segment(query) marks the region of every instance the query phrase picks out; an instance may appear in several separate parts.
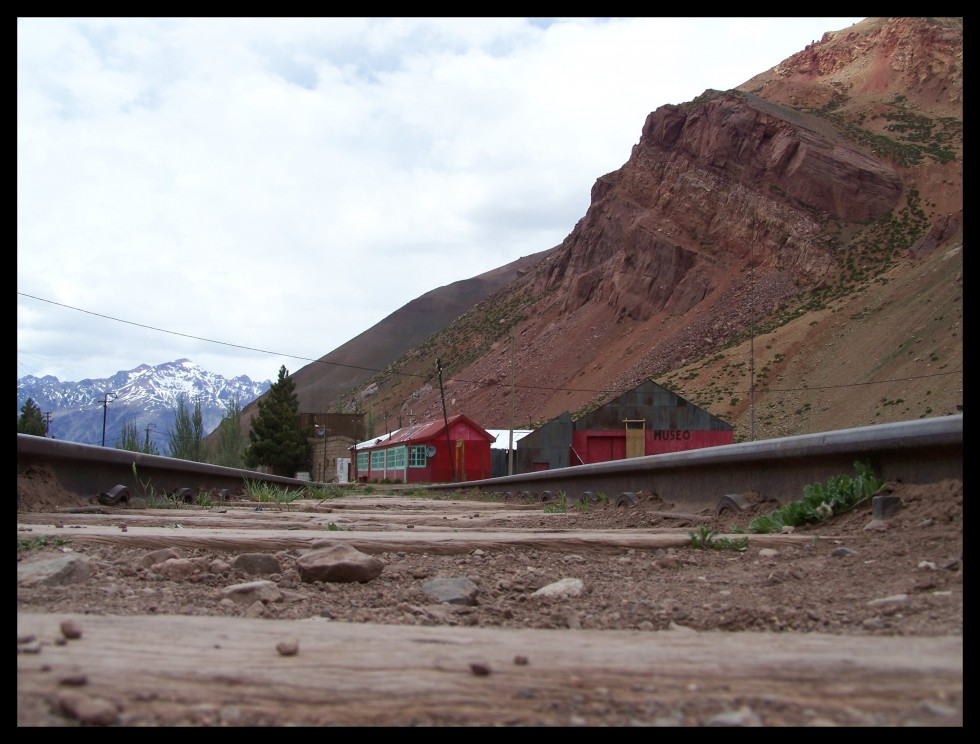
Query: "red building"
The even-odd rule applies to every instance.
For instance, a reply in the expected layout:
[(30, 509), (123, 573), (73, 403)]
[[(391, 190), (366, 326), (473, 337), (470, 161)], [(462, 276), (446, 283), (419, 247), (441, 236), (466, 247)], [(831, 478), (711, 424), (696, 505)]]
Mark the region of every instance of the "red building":
[(523, 438), (517, 445), (518, 472), (522, 473), (731, 444), (735, 441), (733, 426), (652, 381), (648, 381), (574, 421), (567, 411)]
[(445, 421), (441, 420), (415, 424), (358, 444), (352, 449), (355, 479), (361, 482), (419, 483), (434, 483), (457, 482), (490, 478), (492, 469), (491, 447), (494, 437), (462, 413), (448, 418), (448, 429)]

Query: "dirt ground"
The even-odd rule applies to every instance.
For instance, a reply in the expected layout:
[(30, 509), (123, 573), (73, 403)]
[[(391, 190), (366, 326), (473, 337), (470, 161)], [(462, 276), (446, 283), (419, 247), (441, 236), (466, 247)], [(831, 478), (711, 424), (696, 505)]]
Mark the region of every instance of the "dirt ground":
[[(80, 539), (87, 524), (117, 525), (137, 518), (140, 524), (189, 530), (205, 510), (111, 509), (101, 514), (73, 512), (81, 500), (59, 491), (41, 472), (18, 480), (18, 564), (68, 550), (92, 560), (93, 576), (78, 583), (17, 586), (17, 613), (76, 613), (94, 615), (170, 615), (267, 618), (275, 620), (318, 618), (355, 623), (518, 629), (746, 631), (848, 636), (963, 636), (963, 488), (961, 480), (926, 485), (887, 483), (884, 491), (899, 497), (901, 508), (888, 521), (874, 521), (870, 502), (814, 526), (797, 527), (793, 535), (811, 537), (765, 548), (750, 541), (746, 550), (695, 548), (689, 541), (651, 550), (620, 547), (549, 550), (507, 546), (454, 553), (388, 551), (378, 554), (386, 566), (378, 578), (364, 583), (303, 583), (295, 564), (303, 549), (274, 551), (281, 571), (261, 576), (245, 575), (232, 567), (235, 550), (191, 548), (181, 554), (208, 567), (184, 578), (171, 578), (139, 564), (150, 548), (67, 539), (59, 545), (30, 543), (49, 526), (77, 527)], [(779, 506), (747, 498), (751, 506), (740, 513), (688, 514), (643, 493), (635, 506), (596, 505), (550, 513), (544, 504), (507, 504), (441, 497), (438, 503), (420, 498), (412, 510), (385, 508), (385, 495), (375, 491), (368, 506), (360, 507), (357, 494), (336, 501), (292, 503), (286, 511), (232, 503), (209, 509), (216, 520), (244, 510), (255, 523), (239, 521), (239, 529), (268, 526), (285, 517), (298, 518), (304, 508), (343, 531), (523, 531), (560, 534), (627, 531), (685, 536), (700, 527), (736, 540), (752, 519)], [(257, 579), (275, 582), (284, 599), (245, 607), (220, 598), (223, 587)], [(436, 578), (468, 578), (478, 587), (474, 604), (438, 603), (421, 586)], [(962, 698), (917, 713), (916, 724), (962, 725)], [(540, 599), (534, 592), (561, 579), (580, 579), (583, 587), (579, 595)], [(19, 720), (19, 725), (56, 725), (39, 712), (37, 720)]]

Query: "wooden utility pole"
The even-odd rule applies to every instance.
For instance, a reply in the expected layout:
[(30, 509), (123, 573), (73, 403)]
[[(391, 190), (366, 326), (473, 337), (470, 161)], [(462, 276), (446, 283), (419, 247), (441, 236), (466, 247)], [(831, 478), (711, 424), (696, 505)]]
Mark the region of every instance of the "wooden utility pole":
[(447, 443), (447, 454), (449, 458), (452, 482), (456, 481), (454, 458), (454, 453), (452, 448), (443, 387), (441, 361), (437, 357), (436, 362), (437, 372), (445, 426)]
[(508, 455), (508, 475), (513, 475), (513, 451), (514, 443), (513, 439), (514, 425), (514, 409), (515, 405), (514, 394), (515, 387), (514, 370), (514, 333), (512, 328), (511, 335), (511, 376), (510, 413), (510, 425)]
[(104, 395), (103, 405), (104, 411), (103, 419), (102, 440), (102, 446), (105, 447), (106, 420), (107, 412), (107, 405), (109, 401), (109, 395), (110, 395), (107, 391)]

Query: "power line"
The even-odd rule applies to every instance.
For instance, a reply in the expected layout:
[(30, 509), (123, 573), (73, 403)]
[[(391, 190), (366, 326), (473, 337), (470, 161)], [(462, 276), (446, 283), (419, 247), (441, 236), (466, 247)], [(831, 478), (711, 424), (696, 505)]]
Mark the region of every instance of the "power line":
[[(326, 361), (286, 353), (270, 351), (169, 330), (125, 320), (67, 305), (24, 293), (18, 291), (19, 295), (69, 309), (118, 322), (169, 334), (270, 355), (290, 358), (317, 364), (324, 364), (382, 374), (428, 379), (429, 375), (417, 373), (402, 372)], [(848, 384), (791, 388), (781, 388), (767, 387), (757, 391), (766, 393), (837, 389), (864, 385), (883, 384), (929, 378), (951, 374), (962, 374), (962, 369), (946, 372)], [(516, 388), (531, 390), (542, 390), (552, 392), (581, 392), (606, 395), (627, 392), (635, 387), (625, 387), (594, 389), (588, 388), (556, 387), (536, 385), (516, 384)], [(484, 386), (488, 384), (477, 380), (470, 380), (463, 378), (452, 377), (445, 381)], [(749, 391), (736, 388), (721, 388), (718, 392), (729, 393), (745, 393)]]
[(16, 294), (26, 297), (98, 317), (155, 331), (220, 345), (277, 356), (286, 357), (303, 361), (328, 364), (366, 371), (380, 372), (383, 370), (331, 362), (324, 362), (317, 359), (277, 352), (226, 342), (160, 328), (122, 319), (56, 302), (21, 292)]

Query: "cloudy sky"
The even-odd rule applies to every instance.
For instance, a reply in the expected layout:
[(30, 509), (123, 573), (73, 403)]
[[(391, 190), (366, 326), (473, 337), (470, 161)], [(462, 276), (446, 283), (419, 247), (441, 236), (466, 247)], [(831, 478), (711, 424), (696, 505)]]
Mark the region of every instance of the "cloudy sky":
[(560, 244), (587, 210), (593, 181), (626, 163), (648, 114), (660, 106), (688, 102), (708, 89), (730, 89), (767, 70), (823, 35), (859, 22), (857, 17), (733, 18), (19, 18), (17, 26), (17, 373), (77, 381), (187, 357), (215, 374), (275, 380), (283, 364), (291, 373), (347, 342), (419, 295)]

